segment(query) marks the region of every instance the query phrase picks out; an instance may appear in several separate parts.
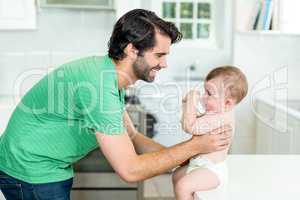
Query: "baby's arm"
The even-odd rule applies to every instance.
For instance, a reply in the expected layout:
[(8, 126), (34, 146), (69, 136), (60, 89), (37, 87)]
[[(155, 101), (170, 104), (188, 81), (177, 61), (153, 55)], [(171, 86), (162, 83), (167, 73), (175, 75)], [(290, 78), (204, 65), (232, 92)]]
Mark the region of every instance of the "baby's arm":
[(187, 95), (183, 98), (182, 103), (182, 116), (181, 123), (184, 131), (190, 133), (191, 133), (191, 129), (194, 123), (196, 122), (197, 118), (197, 113), (196, 106), (200, 99), (200, 95), (197, 91), (193, 90), (190, 90)]
[(197, 104), (200, 100), (200, 94), (195, 91), (190, 91), (183, 100), (182, 106), (183, 110), (182, 119), (181, 121), (183, 129), (186, 132), (195, 135), (201, 135), (206, 134), (215, 129), (220, 127), (226, 123), (228, 123), (226, 113), (219, 114), (213, 113), (207, 113), (199, 117), (198, 118), (197, 111), (197, 107), (196, 109)]

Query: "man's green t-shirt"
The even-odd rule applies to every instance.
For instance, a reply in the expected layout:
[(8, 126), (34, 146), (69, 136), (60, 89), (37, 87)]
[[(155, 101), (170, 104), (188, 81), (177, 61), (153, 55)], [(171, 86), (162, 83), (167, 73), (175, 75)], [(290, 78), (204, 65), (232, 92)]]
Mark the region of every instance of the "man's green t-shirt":
[(61, 181), (73, 177), (73, 173), (72, 164), (83, 157), (89, 152), (98, 146), (95, 133), (99, 132), (110, 135), (115, 134), (122, 134), (125, 130), (123, 123), (123, 116), (125, 104), (124, 102), (125, 90), (118, 90), (118, 81), (115, 66), (112, 61), (108, 56), (102, 57), (93, 56), (77, 60), (63, 65), (58, 68), (46, 76), (33, 87), (22, 99), (14, 111), (11, 117), (7, 127), (0, 139), (0, 170), (15, 178), (31, 183), (47, 183)]

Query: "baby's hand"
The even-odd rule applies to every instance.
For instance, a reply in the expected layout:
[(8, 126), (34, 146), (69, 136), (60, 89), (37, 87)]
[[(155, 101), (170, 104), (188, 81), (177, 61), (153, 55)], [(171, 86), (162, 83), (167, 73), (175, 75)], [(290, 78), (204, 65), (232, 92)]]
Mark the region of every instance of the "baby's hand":
[(194, 90), (190, 90), (185, 96), (182, 101), (182, 111), (181, 124), (183, 128), (184, 131), (189, 132), (188, 130), (189, 130), (192, 124), (193, 124), (197, 117), (197, 106), (200, 99), (200, 94), (198, 91)]
[(200, 92), (194, 89), (191, 90), (187, 92), (187, 93), (182, 100), (183, 103), (186, 103), (187, 101), (194, 100), (194, 102), (198, 102), (200, 99)]

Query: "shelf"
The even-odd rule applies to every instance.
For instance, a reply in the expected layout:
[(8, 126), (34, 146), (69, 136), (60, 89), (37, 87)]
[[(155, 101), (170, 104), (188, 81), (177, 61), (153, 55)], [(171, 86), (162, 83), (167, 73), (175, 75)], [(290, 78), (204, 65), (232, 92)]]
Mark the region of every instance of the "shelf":
[[(254, 36), (289, 36), (294, 37), (300, 36), (299, 21), (300, 20), (296, 20), (300, 17), (300, 15), (298, 11), (300, 7), (300, 1), (293, 1), (293, 3), (289, 2), (289, 0), (272, 0), (274, 4), (273, 5), (272, 15), (274, 21), (272, 21), (272, 26), (275, 30), (268, 31), (258, 30), (252, 30), (254, 22), (256, 18), (258, 10), (258, 2), (261, 0), (236, 0), (234, 6), (235, 6), (234, 17), (234, 30), (240, 34)], [(261, 18), (259, 18), (259, 25), (261, 25)]]
[(300, 33), (287, 33), (279, 31), (236, 31), (237, 34), (241, 35), (245, 35), (262, 36), (300, 36)]

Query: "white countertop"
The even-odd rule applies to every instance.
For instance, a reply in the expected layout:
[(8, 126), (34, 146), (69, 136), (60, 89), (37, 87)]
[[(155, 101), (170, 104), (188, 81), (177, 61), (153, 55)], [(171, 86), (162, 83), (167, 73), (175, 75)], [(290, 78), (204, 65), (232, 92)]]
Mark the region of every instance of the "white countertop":
[[(300, 166), (300, 155), (228, 155), (229, 182), (227, 197), (215, 199), (203, 199), (206, 200), (277, 200), (298, 200), (300, 196), (300, 172), (299, 174)], [(151, 178), (157, 182), (157, 199), (160, 197), (170, 198), (174, 196), (173, 190), (172, 189), (171, 174), (167, 174)], [(156, 191), (148, 189), (148, 193)], [(0, 193), (0, 200), (3, 200)], [(150, 179), (146, 181), (150, 182)]]
[(253, 200), (264, 199), (280, 200), (284, 199), (289, 200), (300, 198), (300, 155), (241, 155), (239, 156), (230, 156), (228, 162), (230, 180), (229, 181), (230, 200), (240, 199), (244, 195), (243, 200), (249, 199)]
[[(225, 197), (217, 200), (270, 200), (268, 199), (277, 200), (293, 200), (300, 199), (300, 155), (229, 155), (228, 158), (229, 182)], [(216, 200), (213, 198), (208, 198), (204, 200)]]

